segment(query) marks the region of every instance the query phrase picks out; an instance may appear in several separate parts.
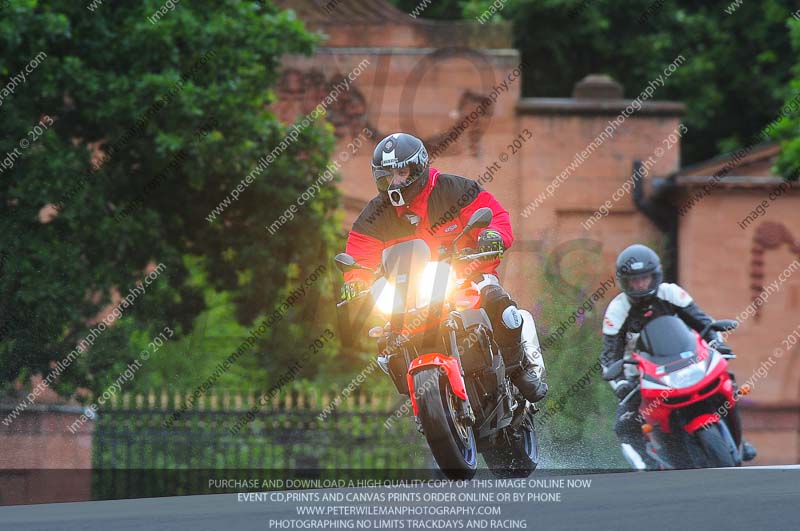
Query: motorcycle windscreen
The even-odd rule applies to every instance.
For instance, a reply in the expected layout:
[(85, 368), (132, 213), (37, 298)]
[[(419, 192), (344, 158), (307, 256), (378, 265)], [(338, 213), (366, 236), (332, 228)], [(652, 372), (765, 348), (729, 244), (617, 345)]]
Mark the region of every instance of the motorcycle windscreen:
[(418, 273), (422, 271), (427, 263), (431, 260), (431, 255), (430, 250), (426, 242), (421, 239), (413, 239), (390, 246), (383, 250), (382, 255), (382, 265), (384, 273), (390, 280), (396, 280), (397, 275)]
[(638, 342), (638, 349), (648, 354), (653, 358), (658, 358), (658, 362), (664, 364), (667, 360), (678, 359), (694, 358), (697, 343), (693, 332), (681, 319), (675, 316), (661, 316), (648, 323), (641, 332)]
[(415, 239), (393, 245), (383, 250), (382, 257), (382, 267), (385, 278), (393, 285), (396, 292), (395, 296), (400, 299), (400, 306), (404, 308), (413, 308), (415, 304), (415, 294), (411, 285), (415, 280), (421, 277), (431, 257), (430, 249), (423, 239)]

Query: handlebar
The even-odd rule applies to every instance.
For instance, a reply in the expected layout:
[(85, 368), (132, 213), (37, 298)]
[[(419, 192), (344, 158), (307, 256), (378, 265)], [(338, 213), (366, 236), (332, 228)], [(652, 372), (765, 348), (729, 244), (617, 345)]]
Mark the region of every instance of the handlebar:
[(639, 362), (636, 360), (623, 358), (615, 361), (608, 366), (603, 368), (601, 377), (605, 380), (608, 381), (614, 380), (619, 377), (620, 374), (622, 374), (624, 365), (639, 365)]
[[(500, 255), (504, 251), (498, 251), (489, 251), (476, 253), (472, 253), (464, 255), (452, 255), (444, 258), (447, 260), (455, 259), (461, 262), (466, 262), (488, 257)], [(338, 302), (336, 307), (340, 307), (354, 300), (356, 300), (370, 293), (370, 288), (359, 292), (357, 296), (351, 299)], [(372, 273), (376, 278), (382, 276), (382, 267), (380, 266)]]
[(488, 251), (458, 256), (457, 259), (460, 261), (470, 261), (486, 257), (492, 256), (496, 256), (502, 253), (504, 251)]

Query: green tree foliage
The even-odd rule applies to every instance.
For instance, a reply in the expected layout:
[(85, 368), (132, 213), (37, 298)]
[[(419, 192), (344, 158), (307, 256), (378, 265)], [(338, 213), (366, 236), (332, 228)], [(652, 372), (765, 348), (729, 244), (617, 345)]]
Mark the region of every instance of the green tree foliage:
[[(70, 392), (76, 384), (98, 387), (131, 361), (137, 348), (169, 324), (179, 336), (188, 334), (205, 305), (204, 291), (211, 290), (227, 301), (239, 324), (235, 332), (249, 331), (254, 320), (273, 312), (337, 247), (337, 224), (331, 215), (339, 200), (334, 185), (327, 185), (290, 221), (272, 236), (265, 229), (315, 181), (327, 163), (334, 141), (330, 127), (314, 121), (211, 223), (205, 218), (291, 131), (269, 109), (283, 54), (310, 54), (317, 40), (290, 11), (280, 11), (267, 2), (229, 0), (182, 3), (153, 22), (163, 1), (103, 2), (90, 11), (84, 2), (11, 2), (0, 17), (0, 79), (3, 86), (39, 54), (40, 62), (11, 93), (3, 92), (0, 124), (0, 157), (19, 149), (20, 153), (0, 175), (0, 328), (0, 382), (48, 370), (52, 361), (64, 358), (89, 331), (88, 320), (109, 303), (114, 286), (124, 296), (143, 276), (142, 270), (150, 263), (162, 263), (167, 267), (112, 327), (60, 377), (59, 391)], [(267, 354), (316, 336), (328, 317), (321, 311), (309, 327), (301, 305), (282, 309), (282, 319), (265, 333), (241, 364), (254, 370), (271, 368), (275, 360)], [(331, 306), (329, 274), (313, 284), (315, 308)], [(228, 341), (214, 349), (220, 358), (233, 352), (241, 341)], [(42, 223), (39, 212), (48, 204), (58, 205), (57, 216)], [(205, 286), (191, 281), (189, 262), (204, 273)]]
[(540, 412), (535, 417), (543, 457), (547, 467), (570, 469), (627, 467), (620, 455), (612, 427), (617, 400), (606, 383), (601, 379), (598, 364), (602, 343), (600, 331), (605, 308), (618, 292), (613, 279), (613, 272), (602, 269), (598, 259), (599, 243), (589, 240), (574, 240), (553, 247), (547, 243), (540, 262), (535, 265), (530, 273), (539, 276), (540, 280), (533, 311), (546, 365), (550, 390), (546, 399), (539, 403)]
[[(494, 4), (503, 6), (493, 17), (513, 20), (515, 47), (519, 49), (526, 64), (523, 85), (523, 96), (562, 97), (570, 95), (574, 84), (587, 74), (601, 72), (610, 74), (624, 85), (627, 97), (634, 97), (680, 53), (688, 60), (653, 97), (685, 102), (688, 107), (684, 121), (690, 130), (684, 138), (682, 152), (685, 163), (696, 162), (746, 145), (750, 138), (774, 118), (783, 101), (791, 66), (796, 62), (790, 47), (787, 21), (798, 7), (791, 0), (765, 0), (758, 2), (743, 2), (729, 14), (732, 2), (728, 0), (470, 0), (462, 2), (464, 19), (474, 20)], [(445, 2), (450, 14), (456, 1)]]
[[(781, 110), (781, 117), (775, 129), (774, 136), (781, 141), (781, 152), (776, 166), (778, 171), (787, 179), (797, 181), (800, 174), (800, 112), (800, 61), (796, 60), (792, 70), (792, 79), (789, 85), (785, 102)], [(796, 57), (800, 54), (800, 19), (790, 21), (792, 46)], [(800, 16), (800, 9), (797, 14)]]

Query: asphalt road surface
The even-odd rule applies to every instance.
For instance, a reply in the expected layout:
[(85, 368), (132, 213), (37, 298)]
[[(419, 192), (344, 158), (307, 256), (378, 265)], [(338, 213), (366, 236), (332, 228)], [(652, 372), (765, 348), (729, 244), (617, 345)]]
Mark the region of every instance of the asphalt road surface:
[[(408, 487), (345, 488), (141, 499), (0, 507), (0, 529), (76, 531), (80, 530), (144, 531), (154, 529), (205, 531), (288, 529), (461, 529), (614, 530), (775, 530), (800, 530), (800, 467), (778, 468), (679, 471), (651, 473), (629, 473), (559, 476), (536, 473), (521, 483), (499, 487), (496, 483), (430, 484)], [(298, 512), (314, 510), (323, 514), (311, 515)], [(303, 499), (286, 499), (301, 494)]]

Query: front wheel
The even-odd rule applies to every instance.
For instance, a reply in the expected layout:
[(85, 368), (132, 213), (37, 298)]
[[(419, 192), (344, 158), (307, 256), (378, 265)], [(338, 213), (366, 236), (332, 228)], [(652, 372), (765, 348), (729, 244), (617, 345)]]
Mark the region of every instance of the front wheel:
[(449, 479), (470, 479), (475, 475), (477, 468), (477, 446), (472, 428), (458, 418), (458, 403), (461, 399), (454, 394), (445, 375), (440, 372), (438, 368), (419, 370), (413, 375), (414, 387), (418, 409), (418, 415), (426, 440), (439, 467)]
[(736, 467), (736, 462), (730, 445), (723, 436), (719, 426), (716, 423), (703, 429), (698, 430), (696, 434), (704, 453), (709, 467)]
[(539, 461), (539, 450), (534, 425), (529, 413), (525, 412), (527, 417), (516, 431), (507, 429), (499, 435), (498, 439), (493, 447), (483, 452), (484, 459), (494, 476), (502, 478), (527, 478), (536, 468)]

